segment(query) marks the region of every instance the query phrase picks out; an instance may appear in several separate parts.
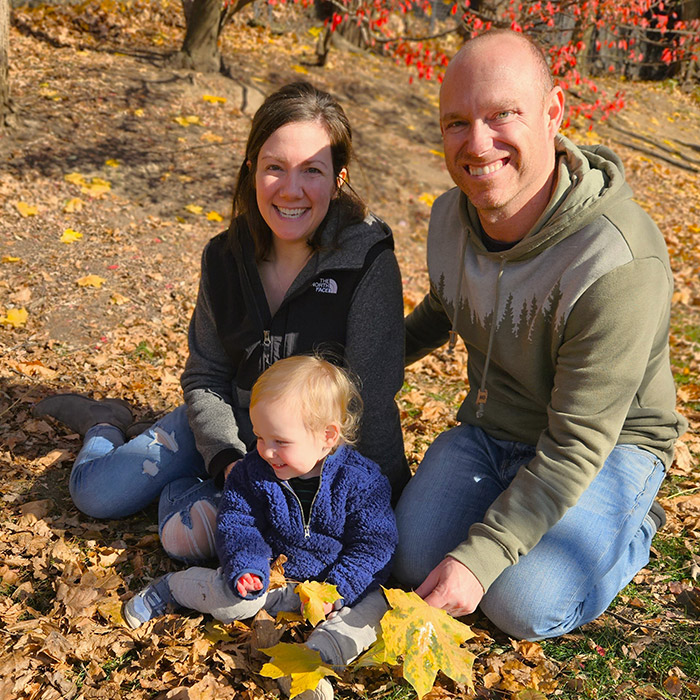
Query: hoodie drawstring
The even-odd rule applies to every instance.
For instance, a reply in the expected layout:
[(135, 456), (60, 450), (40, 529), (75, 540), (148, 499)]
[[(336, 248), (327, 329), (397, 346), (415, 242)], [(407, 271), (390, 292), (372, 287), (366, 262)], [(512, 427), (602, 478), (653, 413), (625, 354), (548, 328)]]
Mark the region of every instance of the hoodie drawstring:
[(502, 258), (497, 277), (496, 291), (494, 309), (489, 336), (486, 358), (480, 386), (478, 390), (476, 402), (477, 409), (475, 418), (479, 419), (483, 417), (488, 396), (488, 391), (486, 388), (487, 375), (490, 362), (497, 323), (501, 286), (500, 285), (502, 276), (506, 262), (505, 258)]
[(466, 262), (465, 258), (466, 254), (466, 247), (468, 234), (465, 234), (462, 242), (460, 254), (458, 258), (459, 264), (458, 281), (455, 298), (451, 330), (449, 332), (448, 352), (452, 354), (457, 341), (458, 335), (456, 330), (457, 318), (459, 311), (459, 303), (461, 295), (464, 273)]

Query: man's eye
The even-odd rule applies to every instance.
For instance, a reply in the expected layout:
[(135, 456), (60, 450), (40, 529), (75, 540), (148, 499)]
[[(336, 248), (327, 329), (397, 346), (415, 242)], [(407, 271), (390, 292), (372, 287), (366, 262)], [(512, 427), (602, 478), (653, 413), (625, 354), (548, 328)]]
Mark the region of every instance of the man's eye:
[(498, 113), (496, 116), (497, 119), (505, 119), (513, 115), (514, 112), (511, 110), (505, 110), (503, 111)]

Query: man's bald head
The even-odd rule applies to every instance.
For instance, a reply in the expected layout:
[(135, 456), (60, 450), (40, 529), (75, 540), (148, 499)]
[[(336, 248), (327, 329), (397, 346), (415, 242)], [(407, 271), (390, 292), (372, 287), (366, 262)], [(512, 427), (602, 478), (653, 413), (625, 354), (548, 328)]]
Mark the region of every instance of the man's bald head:
[(535, 41), (522, 33), (507, 29), (494, 29), (479, 35), (467, 41), (452, 59), (446, 71), (459, 69), (477, 52), (488, 45), (497, 44), (505, 51), (514, 44), (526, 49), (528, 55), (532, 60), (535, 73), (540, 83), (543, 95), (548, 94), (554, 85), (547, 59), (542, 47)]

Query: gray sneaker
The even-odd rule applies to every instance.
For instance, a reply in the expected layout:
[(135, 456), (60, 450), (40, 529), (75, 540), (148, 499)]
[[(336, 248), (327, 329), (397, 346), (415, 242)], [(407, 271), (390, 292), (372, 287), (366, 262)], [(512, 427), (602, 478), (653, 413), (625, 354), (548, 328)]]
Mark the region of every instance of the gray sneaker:
[(129, 626), (134, 629), (149, 621), (165, 614), (170, 609), (174, 610), (180, 607), (172, 595), (168, 582), (170, 573), (155, 580), (123, 605), (122, 616)]

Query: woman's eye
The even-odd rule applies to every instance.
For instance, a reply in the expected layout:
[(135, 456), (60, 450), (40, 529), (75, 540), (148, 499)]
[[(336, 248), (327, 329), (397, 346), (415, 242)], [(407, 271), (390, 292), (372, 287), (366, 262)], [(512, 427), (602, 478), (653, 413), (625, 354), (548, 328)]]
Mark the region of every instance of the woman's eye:
[(322, 171), (319, 169), (315, 167), (309, 167), (307, 171), (308, 172), (311, 174), (322, 174)]

